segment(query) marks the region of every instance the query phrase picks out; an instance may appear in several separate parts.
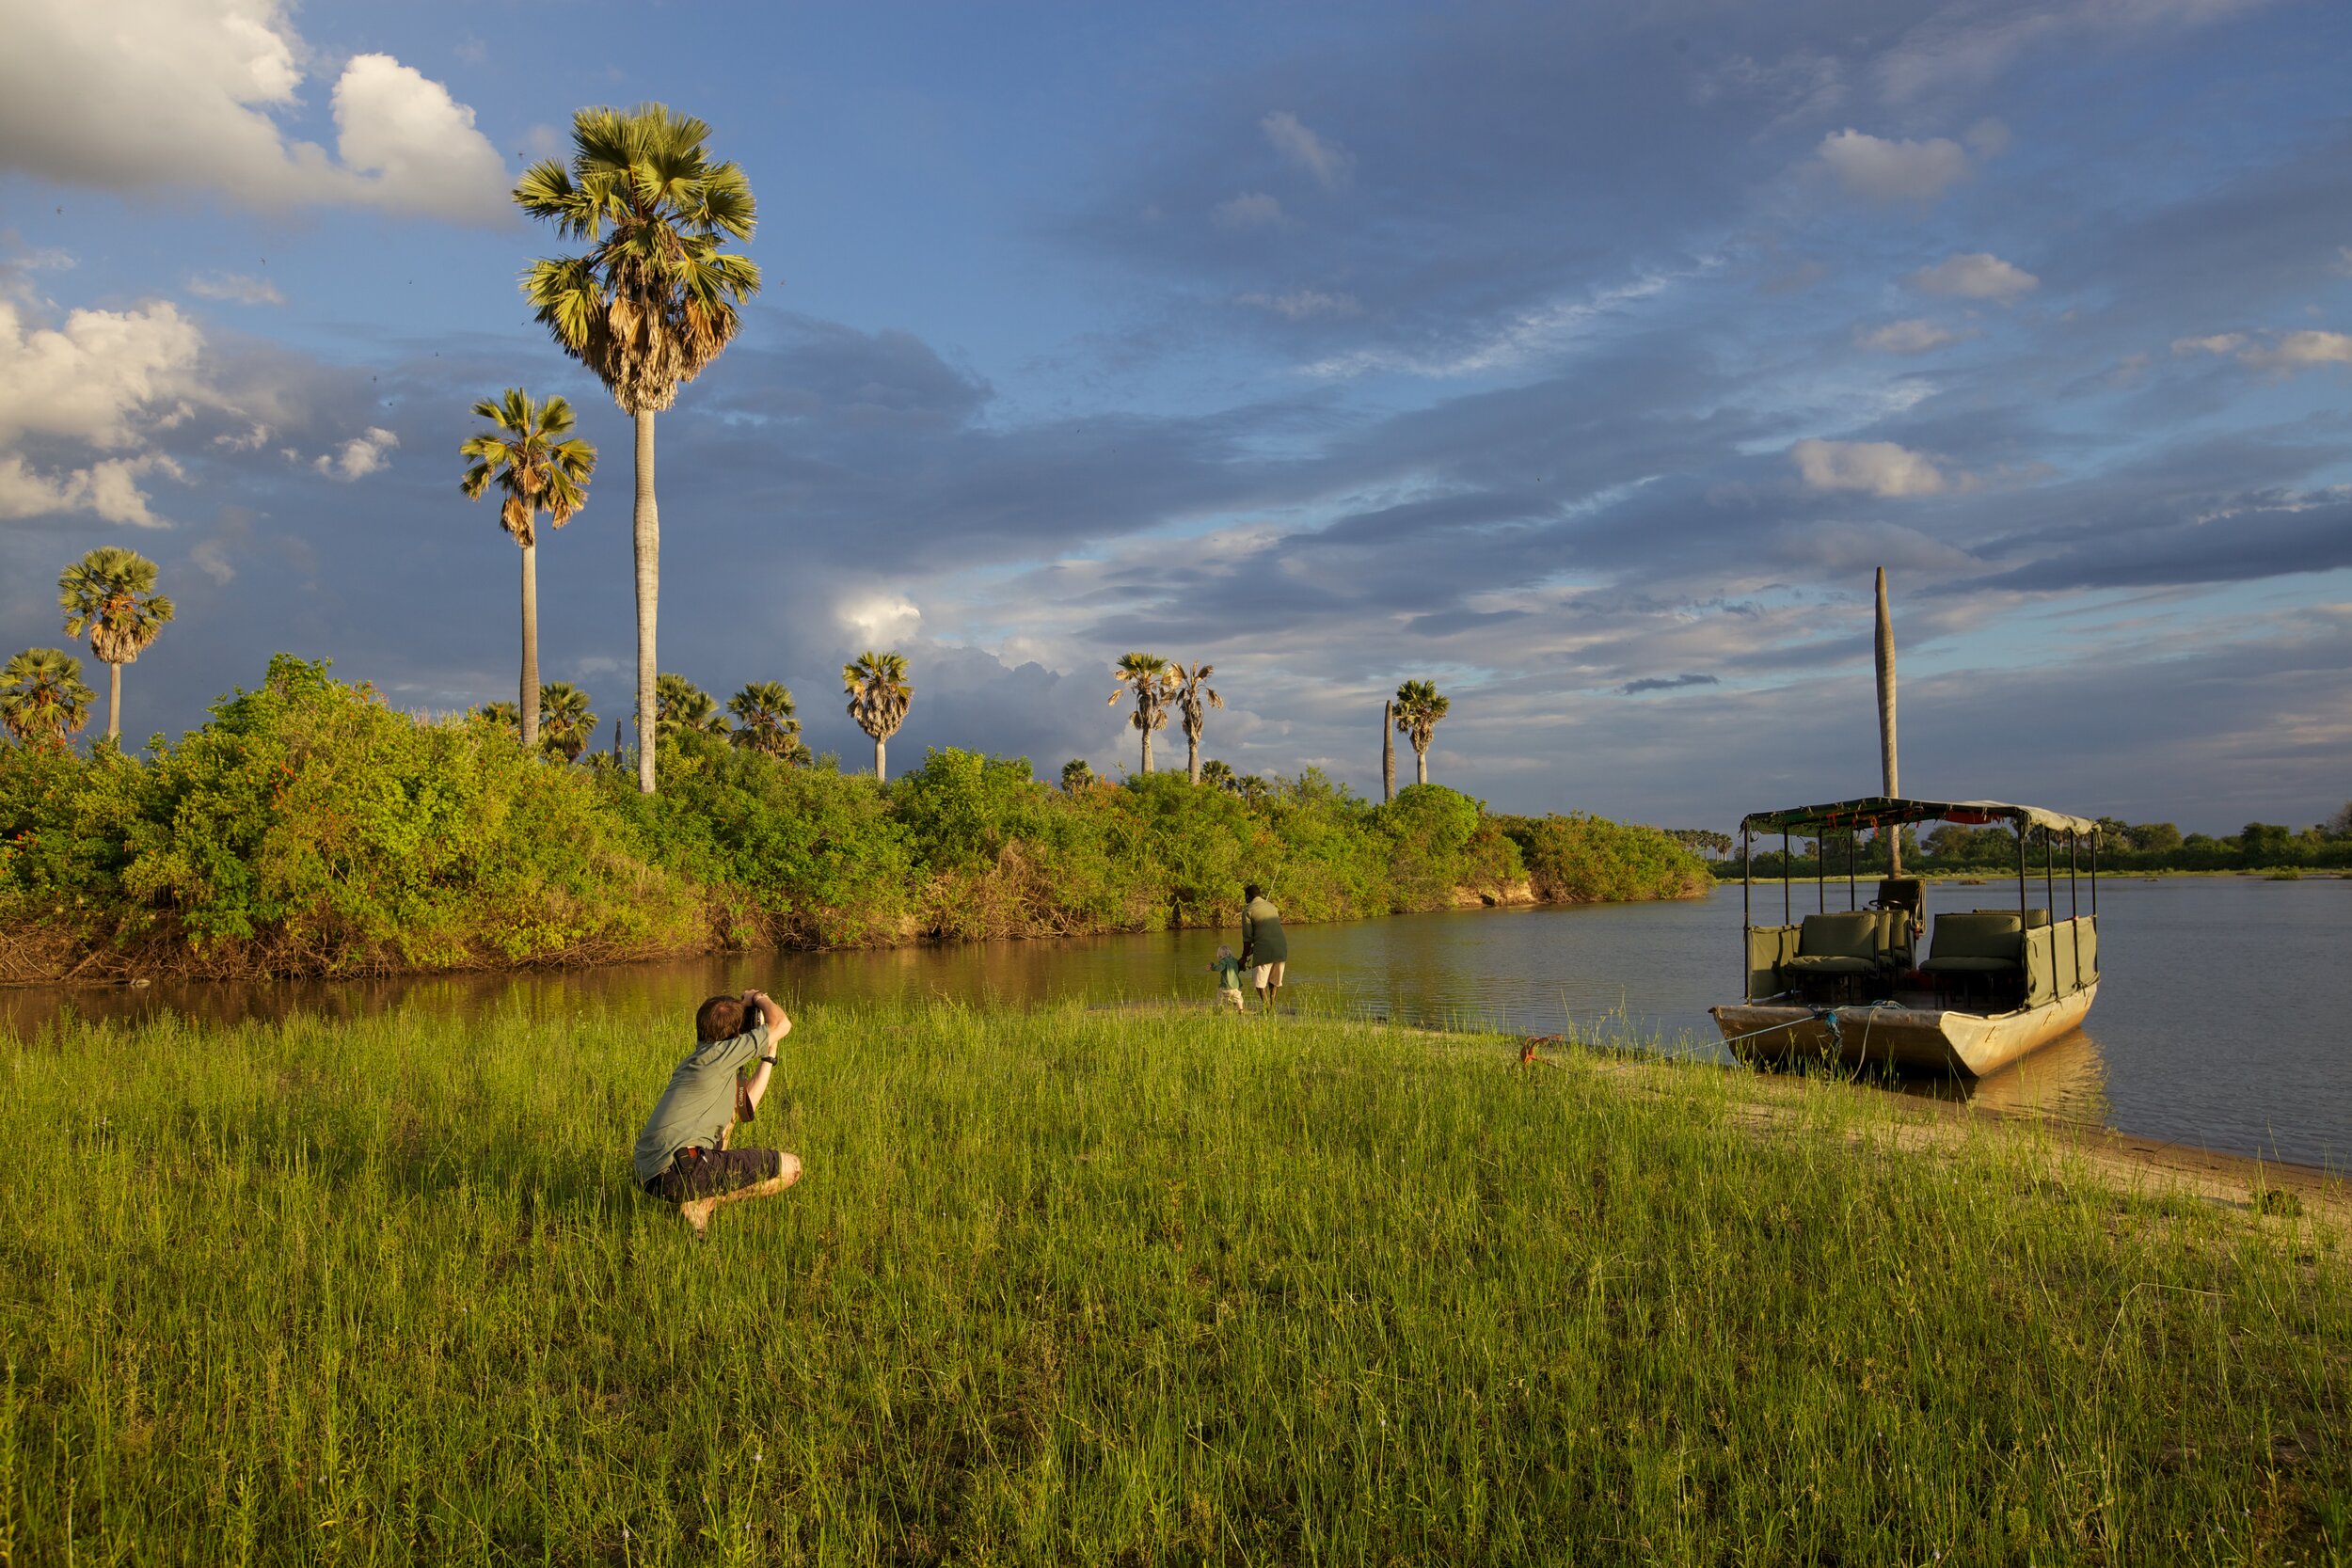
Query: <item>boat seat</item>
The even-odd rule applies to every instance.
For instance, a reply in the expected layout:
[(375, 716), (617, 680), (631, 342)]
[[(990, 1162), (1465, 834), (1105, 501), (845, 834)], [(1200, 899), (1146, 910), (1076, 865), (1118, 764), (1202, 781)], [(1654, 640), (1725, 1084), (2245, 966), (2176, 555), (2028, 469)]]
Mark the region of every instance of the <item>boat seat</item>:
[(1931, 936), (1931, 956), (1918, 967), (1927, 974), (2005, 974), (2022, 970), (2023, 924), (2016, 911), (1944, 913), (1935, 918)]
[[(2026, 929), (2035, 929), (2049, 927), (2052, 923), (2050, 911), (2045, 908), (2032, 908), (2024, 911), (2024, 925)], [(1979, 908), (1972, 912), (1981, 915), (2006, 915), (2015, 919), (2019, 912), (2016, 909), (2000, 909)]]
[(1781, 967), (1801, 974), (1835, 975), (1873, 974), (1880, 966), (1882, 923), (1878, 911), (1865, 910), (1836, 913), (1818, 913), (1805, 916), (1801, 926), (1798, 954)]

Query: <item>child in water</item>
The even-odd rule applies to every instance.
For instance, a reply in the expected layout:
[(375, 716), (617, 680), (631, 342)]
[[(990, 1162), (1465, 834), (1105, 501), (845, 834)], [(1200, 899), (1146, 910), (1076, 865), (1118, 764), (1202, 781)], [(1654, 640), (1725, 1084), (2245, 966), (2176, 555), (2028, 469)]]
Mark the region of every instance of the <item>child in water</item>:
[(1218, 975), (1218, 1004), (1230, 1004), (1235, 1011), (1247, 1011), (1241, 978), (1242, 972), (1240, 963), (1230, 945), (1219, 945), (1214, 959), (1207, 967)]

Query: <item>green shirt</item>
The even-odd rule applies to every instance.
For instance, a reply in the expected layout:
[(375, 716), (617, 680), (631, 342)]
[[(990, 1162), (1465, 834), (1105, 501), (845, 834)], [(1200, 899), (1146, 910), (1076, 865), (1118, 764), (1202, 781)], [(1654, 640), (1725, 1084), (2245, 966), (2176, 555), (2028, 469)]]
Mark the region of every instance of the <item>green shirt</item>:
[(1236, 990), (1242, 990), (1241, 966), (1237, 958), (1226, 958), (1212, 960), (1212, 967), (1217, 973), (1217, 989)]
[(1247, 905), (1242, 923), (1243, 949), (1254, 966), (1287, 961), (1287, 944), (1278, 908), (1262, 895)]
[(679, 1149), (689, 1147), (717, 1149), (735, 1120), (738, 1107), (738, 1068), (769, 1052), (769, 1032), (764, 1022), (732, 1038), (702, 1044), (677, 1066), (636, 1142), (633, 1156), (634, 1172), (641, 1185), (666, 1172)]

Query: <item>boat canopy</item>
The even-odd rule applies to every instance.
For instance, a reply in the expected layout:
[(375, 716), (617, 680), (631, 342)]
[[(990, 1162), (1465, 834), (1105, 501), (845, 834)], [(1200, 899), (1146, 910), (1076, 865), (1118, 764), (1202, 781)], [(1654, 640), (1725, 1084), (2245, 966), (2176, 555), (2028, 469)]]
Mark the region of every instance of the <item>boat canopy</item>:
[(1937, 801), (1900, 798), (1874, 797), (1751, 814), (1741, 820), (1742, 831), (1814, 833), (1871, 829), (1936, 820), (1980, 826), (1998, 822), (2096, 838), (2100, 830), (2095, 820), (2037, 807), (1986, 800)]

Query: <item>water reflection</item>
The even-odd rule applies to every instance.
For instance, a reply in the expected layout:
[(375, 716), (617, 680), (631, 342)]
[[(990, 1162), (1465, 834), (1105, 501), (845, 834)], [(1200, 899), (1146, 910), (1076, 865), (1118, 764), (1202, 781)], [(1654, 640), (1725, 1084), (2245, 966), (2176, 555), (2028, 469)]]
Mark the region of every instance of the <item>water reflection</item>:
[[(2352, 1081), (2338, 1042), (2338, 1022), (2352, 1009), (2352, 881), (2312, 879), (2295, 884), (2228, 879), (2103, 884), (2101, 893), (2103, 986), (2092, 1026), (1969, 1088), (1915, 1081), (1908, 1088), (2195, 1144), (2322, 1164), (2352, 1158)], [(670, 1024), (703, 995), (757, 985), (790, 1002), (940, 998), (971, 1003), (1210, 999), (1209, 956), (1234, 932), (1198, 931), (850, 953), (748, 955), (580, 971), (345, 982), (0, 990), (0, 1030), (32, 1038), (68, 1009), (85, 1017), (135, 1021), (165, 1008), (213, 1023), (308, 1012), (337, 1019), (399, 1007), (466, 1017), (514, 1006), (539, 1012), (599, 1009)], [(1633, 1037), (1656, 1049), (1728, 1061), (1705, 1009), (1740, 992), (1737, 886), (1710, 899), (1683, 903), (1464, 912), (1293, 927), (1287, 1001), (1429, 1026), (1489, 1025), (1518, 1032)], [(1940, 884), (1930, 889), (1931, 913), (1995, 902), (2004, 889)]]

